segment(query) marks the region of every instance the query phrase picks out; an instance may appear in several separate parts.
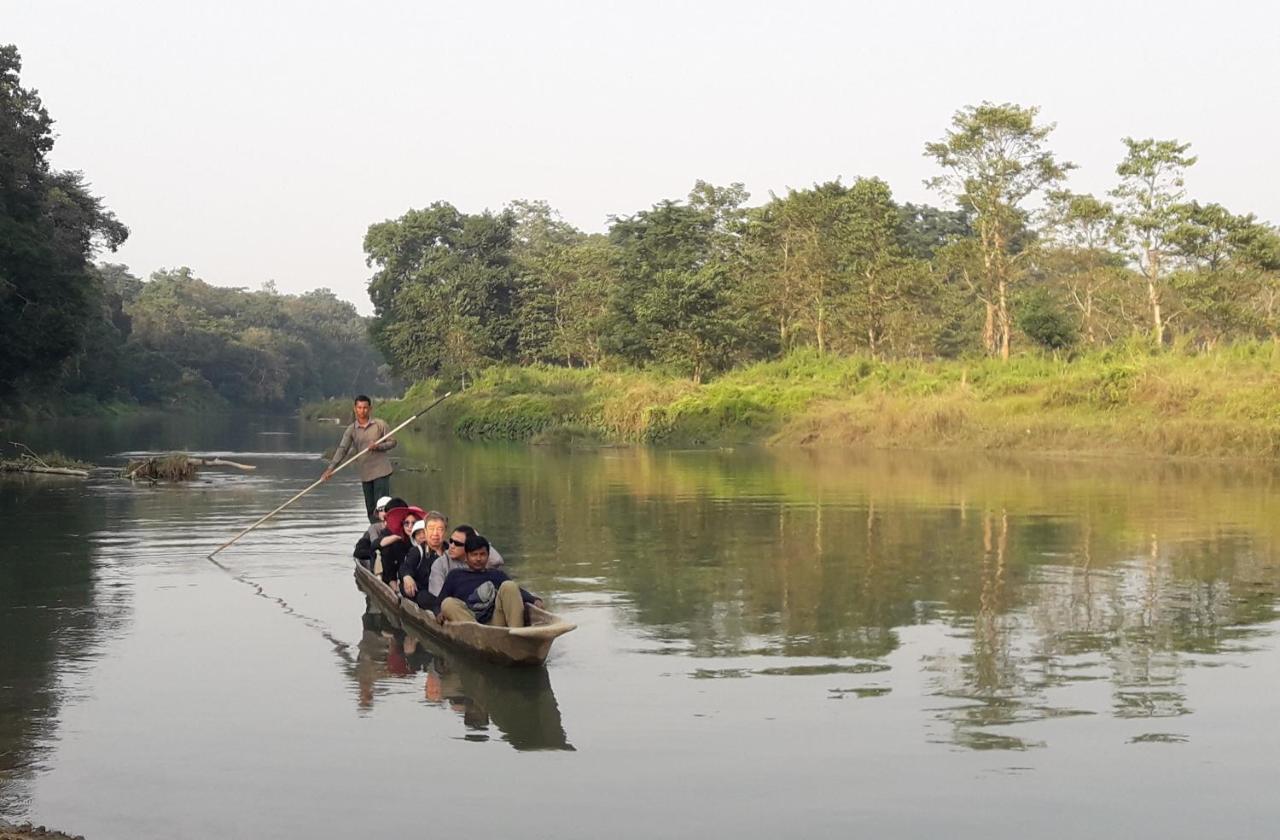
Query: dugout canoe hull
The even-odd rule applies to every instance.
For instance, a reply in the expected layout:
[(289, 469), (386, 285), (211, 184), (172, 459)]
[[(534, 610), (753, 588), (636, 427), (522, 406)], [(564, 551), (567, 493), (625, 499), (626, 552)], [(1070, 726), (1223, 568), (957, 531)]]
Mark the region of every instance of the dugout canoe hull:
[(540, 608), (528, 605), (530, 625), (522, 628), (495, 627), (472, 622), (442, 623), (431, 613), (407, 598), (403, 598), (357, 561), (355, 565), (355, 575), (358, 586), (404, 624), (425, 635), (459, 650), (499, 664), (525, 666), (539, 666), (544, 663), (555, 639), (575, 629), (576, 625)]

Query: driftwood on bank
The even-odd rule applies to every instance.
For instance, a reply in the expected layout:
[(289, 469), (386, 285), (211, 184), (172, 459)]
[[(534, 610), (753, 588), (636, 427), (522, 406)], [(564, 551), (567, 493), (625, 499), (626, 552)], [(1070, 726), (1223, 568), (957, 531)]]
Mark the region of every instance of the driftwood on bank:
[(89, 477), (89, 471), (84, 469), (42, 466), (34, 463), (28, 463), (20, 459), (18, 460), (8, 460), (0, 461), (0, 471), (7, 472), (14, 472), (48, 474), (82, 477)]
[(187, 481), (196, 479), (198, 467), (205, 466), (231, 467), (245, 471), (253, 471), (257, 467), (215, 457), (209, 458), (193, 457), (178, 452), (169, 455), (149, 457), (129, 462), (121, 473), (121, 477), (129, 480), (162, 481)]
[(10, 444), (19, 450), (17, 458), (0, 459), (0, 472), (14, 472), (61, 475), (87, 478), (93, 466), (68, 458), (60, 453), (50, 453), (42, 456), (23, 443), (10, 440)]

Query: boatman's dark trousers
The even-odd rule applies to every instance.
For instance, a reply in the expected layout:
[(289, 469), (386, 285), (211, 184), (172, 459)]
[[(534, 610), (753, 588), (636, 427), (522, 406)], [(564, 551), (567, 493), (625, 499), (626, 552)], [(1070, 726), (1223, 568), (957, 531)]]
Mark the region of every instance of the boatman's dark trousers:
[(368, 518), (371, 523), (377, 521), (377, 516), (375, 512), (376, 500), (382, 497), (390, 495), (390, 474), (372, 480), (362, 482), (362, 487)]

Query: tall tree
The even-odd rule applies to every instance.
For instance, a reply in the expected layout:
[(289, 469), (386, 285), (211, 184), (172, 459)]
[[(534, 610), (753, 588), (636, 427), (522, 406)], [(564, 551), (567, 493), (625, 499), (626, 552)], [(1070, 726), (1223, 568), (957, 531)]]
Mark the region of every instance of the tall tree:
[(128, 231), (90, 190), (81, 173), (54, 171), (46, 159), (53, 146), (52, 122), (36, 91), (20, 86), (21, 61), (15, 46), (0, 46), (0, 332), (7, 346), (0, 356), (0, 394), (14, 389), (21, 378), (46, 384), (57, 377), (60, 367), (83, 347), (84, 323), (99, 316), (100, 302), (90, 260), (103, 247), (114, 251), (128, 237)]
[(850, 275), (851, 299), (848, 306), (852, 318), (856, 320), (858, 336), (866, 338), (866, 346), (873, 356), (879, 355), (888, 336), (890, 318), (895, 310), (904, 305), (905, 255), (900, 247), (902, 218), (887, 183), (877, 178), (858, 178), (846, 195), (847, 208), (838, 231), (842, 267)]
[[(516, 220), (512, 212), (465, 214), (445, 202), (437, 202), (422, 210), (411, 210), (398, 219), (371, 225), (364, 243), (368, 263), (377, 269), (368, 286), (375, 308), (374, 341), (400, 373), (413, 376), (458, 375), (470, 369), (458, 367), (464, 358), (471, 367), (489, 361), (515, 361), (518, 344), (518, 331), (515, 319), (515, 270), (512, 251)], [(447, 336), (456, 349), (464, 339), (471, 349), (468, 353), (445, 352)]]
[(847, 274), (842, 263), (841, 244), (849, 210), (849, 188), (836, 180), (802, 190), (791, 189), (784, 197), (773, 196), (770, 202), (753, 214), (750, 226), (752, 264), (762, 281), (761, 296), (766, 308), (776, 319), (778, 343), (784, 350), (810, 339), (820, 354), (829, 350), (833, 320), (838, 320), (840, 306), (849, 289)]
[(665, 201), (630, 217), (615, 219), (609, 236), (618, 253), (618, 283), (610, 304), (609, 349), (634, 363), (654, 361), (681, 369), (696, 381), (729, 365), (748, 333), (746, 318), (759, 307), (747, 306), (739, 290), (735, 224), (746, 194), (736, 187), (722, 189), (705, 186), (697, 189), (689, 202)]
[(1191, 145), (1174, 140), (1136, 139), (1127, 137), (1123, 139), (1127, 155), (1116, 167), (1121, 182), (1111, 193), (1120, 203), (1119, 211), (1124, 243), (1145, 280), (1154, 341), (1161, 345), (1165, 339), (1166, 323), (1162, 307), (1162, 286), (1171, 268), (1168, 257), (1172, 249), (1170, 238), (1182, 215), (1185, 171), (1197, 161), (1197, 157), (1186, 154)]
[(964, 208), (971, 212), (981, 251), (984, 301), (995, 316), (999, 357), (1009, 359), (1012, 324), (1009, 313), (1009, 287), (1020, 275), (1018, 239), (1026, 227), (1027, 210), (1023, 206), (1028, 199), (1060, 182), (1074, 165), (1058, 161), (1045, 144), (1055, 124), (1036, 124), (1039, 108), (986, 102), (960, 110), (953, 116), (952, 127), (941, 141), (926, 144), (926, 155), (934, 158), (947, 172), (926, 183), (953, 198)]
[(1116, 242), (1117, 222), (1113, 206), (1091, 195), (1061, 190), (1049, 193), (1046, 213), (1045, 236), (1052, 249), (1043, 256), (1042, 263), (1064, 286), (1067, 298), (1078, 311), (1086, 343), (1091, 346), (1097, 345), (1099, 329), (1099, 298), (1108, 291), (1117, 273), (1116, 257), (1112, 248)]
[(1179, 314), (1188, 316), (1186, 330), (1193, 333), (1201, 343), (1210, 346), (1229, 335), (1276, 335), (1276, 270), (1280, 268), (1280, 251), (1275, 231), (1259, 222), (1252, 214), (1236, 215), (1220, 205), (1192, 202), (1178, 206), (1178, 223), (1168, 234), (1169, 251), (1180, 268), (1169, 275), (1168, 284), (1176, 292)]

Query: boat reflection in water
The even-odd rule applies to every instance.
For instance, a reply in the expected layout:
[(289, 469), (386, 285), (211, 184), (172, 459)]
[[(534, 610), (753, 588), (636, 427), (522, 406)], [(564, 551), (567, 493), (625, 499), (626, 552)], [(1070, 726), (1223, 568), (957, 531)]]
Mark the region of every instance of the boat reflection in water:
[(427, 702), (459, 713), (465, 726), (467, 740), (488, 741), (490, 726), (496, 726), (505, 740), (518, 750), (574, 750), (568, 742), (547, 670), (542, 667), (505, 667), (485, 662), (452, 650), (402, 624), (397, 617), (380, 611), (377, 600), (366, 597), (362, 636), (353, 673), (359, 685), (359, 703), (362, 709), (372, 706), (375, 683), (382, 679), (404, 679), (425, 672), (424, 696)]

